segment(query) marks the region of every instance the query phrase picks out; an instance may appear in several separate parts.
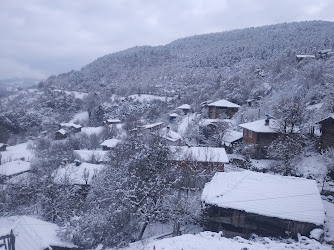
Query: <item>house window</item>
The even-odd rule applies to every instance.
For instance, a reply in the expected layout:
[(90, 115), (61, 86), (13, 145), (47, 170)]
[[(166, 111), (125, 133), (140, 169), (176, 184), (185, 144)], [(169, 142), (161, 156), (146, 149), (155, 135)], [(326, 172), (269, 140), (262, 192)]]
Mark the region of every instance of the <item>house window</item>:
[(249, 130), (249, 138), (253, 138), (253, 133), (251, 132), (254, 132)]

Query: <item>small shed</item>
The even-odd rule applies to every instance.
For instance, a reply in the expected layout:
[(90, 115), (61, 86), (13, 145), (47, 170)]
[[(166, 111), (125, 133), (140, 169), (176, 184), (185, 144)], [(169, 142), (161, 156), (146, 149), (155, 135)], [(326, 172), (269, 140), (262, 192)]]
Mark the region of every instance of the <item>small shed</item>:
[(316, 228), (323, 228), (325, 217), (323, 205), (316, 181), (302, 178), (266, 174), (249, 171), (244, 171), (240, 172), (216, 173), (210, 182), (206, 184), (202, 193), (201, 200), (203, 205), (205, 225), (205, 230), (218, 232), (222, 231), (224, 236), (229, 237), (239, 236), (244, 237), (250, 237), (253, 232), (259, 236), (278, 237), (292, 237), (297, 238), (297, 234), (309, 236), (311, 231)]
[(74, 133), (82, 132), (81, 131), (82, 126), (81, 125), (69, 122), (70, 123), (63, 123), (59, 124), (59, 129), (64, 129), (69, 132)]
[(191, 106), (188, 104), (184, 104), (176, 108), (182, 110), (185, 115), (189, 113), (191, 110)]
[(296, 59), (298, 63), (299, 62), (303, 60), (317, 59), (316, 58), (314, 55), (296, 55)]
[(1, 143), (0, 144), (0, 151), (6, 151), (8, 146), (7, 144)]
[(248, 145), (254, 145), (253, 157), (258, 159), (265, 158), (267, 154), (266, 148), (277, 138), (279, 130), (279, 124), (277, 120), (268, 118), (248, 123), (240, 124), (239, 127), (243, 128), (243, 144), (247, 146)]
[(321, 131), (320, 140), (320, 144), (322, 149), (325, 149), (330, 147), (334, 147), (334, 114), (330, 114), (330, 115), (322, 120), (317, 122), (320, 126), (320, 133)]
[(121, 123), (122, 122), (118, 119), (108, 119), (104, 121), (104, 124), (109, 125), (116, 125)]
[(62, 140), (66, 138), (67, 138), (67, 131), (63, 129), (59, 129), (59, 130), (55, 132), (55, 139), (58, 140)]
[(156, 122), (158, 123), (149, 124), (137, 127), (136, 133), (137, 132), (139, 134), (143, 134), (148, 135), (150, 133), (158, 131), (162, 128), (163, 122)]
[(154, 133), (154, 132), (151, 134), (157, 135), (166, 140), (167, 145), (174, 146), (180, 145), (182, 139), (181, 135), (174, 131), (169, 128), (171, 127), (165, 127), (167, 128), (162, 128), (158, 133)]
[(103, 151), (112, 150), (110, 149), (115, 148), (120, 141), (121, 140), (117, 139), (113, 138), (114, 139), (108, 139), (103, 142), (100, 144), (102, 147)]
[(237, 144), (241, 144), (241, 143), (243, 139), (243, 133), (238, 131), (228, 129), (224, 135), (222, 139), (223, 143), (224, 146), (226, 150), (230, 153), (232, 153), (233, 149), (233, 147)]
[(177, 113), (171, 113), (169, 116), (169, 121), (170, 123), (174, 123), (175, 121), (179, 116)]
[(233, 115), (239, 110), (240, 106), (240, 105), (233, 103), (224, 99), (208, 104), (208, 114), (210, 119), (225, 118), (232, 118)]
[(228, 157), (226, 153), (224, 148), (212, 147), (201, 147), (179, 146), (170, 146), (171, 154), (171, 161), (178, 165), (182, 167), (195, 166), (206, 169), (210, 170), (217, 169), (217, 171), (224, 171), (224, 164), (229, 163)]

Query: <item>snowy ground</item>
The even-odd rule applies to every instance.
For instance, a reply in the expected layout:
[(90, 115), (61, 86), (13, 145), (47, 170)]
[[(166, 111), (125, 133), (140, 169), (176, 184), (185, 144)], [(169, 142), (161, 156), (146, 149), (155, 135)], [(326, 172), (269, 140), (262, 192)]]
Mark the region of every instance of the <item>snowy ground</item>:
[(330, 202), (323, 200), (324, 207), (325, 209), (325, 213), (326, 213), (324, 229), (325, 233), (324, 238), (325, 242), (330, 242), (331, 240), (334, 244), (334, 204)]
[(27, 171), (30, 169), (30, 163), (25, 161), (19, 160), (14, 160), (14, 161), (3, 163), (5, 164), (0, 165), (0, 175), (4, 175), (9, 176)]
[(333, 247), (326, 245), (322, 245), (316, 241), (305, 237), (301, 237), (298, 242), (293, 241), (283, 242), (272, 240), (268, 238), (256, 238), (251, 240), (247, 240), (240, 237), (236, 237), (231, 239), (223, 237), (218, 233), (208, 232), (203, 232), (195, 235), (187, 234), (176, 237), (159, 240), (145, 240), (133, 243), (128, 247), (124, 248), (124, 250), (136, 250), (141, 249), (146, 250), (184, 250), (188, 249), (195, 250), (202, 250), (206, 249), (215, 250), (255, 250), (271, 249), (273, 250), (290, 249), (311, 250), (309, 249), (329, 250)]
[(30, 160), (32, 157), (32, 153), (27, 149), (28, 143), (21, 143), (23, 144), (18, 144), (14, 146), (9, 146), (6, 151), (0, 152), (2, 156), (1, 161), (2, 164), (8, 162), (16, 160), (24, 159), (24, 161), (30, 161)]

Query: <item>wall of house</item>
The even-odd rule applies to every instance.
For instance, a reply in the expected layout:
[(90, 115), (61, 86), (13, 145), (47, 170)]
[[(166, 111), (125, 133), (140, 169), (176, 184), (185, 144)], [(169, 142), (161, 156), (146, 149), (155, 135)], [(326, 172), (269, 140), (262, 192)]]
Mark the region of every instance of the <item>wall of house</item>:
[(328, 120), (324, 120), (321, 124), (321, 131), (322, 133), (320, 138), (321, 148), (325, 149), (330, 147), (334, 147), (334, 119), (326, 119)]
[(320, 228), (314, 224), (310, 223), (286, 220), (277, 218), (269, 217), (237, 210), (233, 209), (222, 208), (215, 206), (207, 205), (204, 211), (204, 226), (205, 230), (217, 232), (222, 231), (225, 237), (229, 237), (240, 236), (248, 238), (254, 233), (260, 236), (277, 237), (282, 237), (286, 238), (290, 237), (297, 238), (297, 234), (309, 236), (310, 232), (315, 228)]
[[(251, 132), (250, 130), (243, 128), (243, 141), (245, 145), (253, 144), (257, 143), (257, 133), (253, 131)], [(251, 137), (250, 135), (251, 133)]]
[(209, 106), (209, 117), (210, 119), (227, 118), (232, 118), (233, 115), (237, 112), (238, 112), (238, 108), (221, 107)]

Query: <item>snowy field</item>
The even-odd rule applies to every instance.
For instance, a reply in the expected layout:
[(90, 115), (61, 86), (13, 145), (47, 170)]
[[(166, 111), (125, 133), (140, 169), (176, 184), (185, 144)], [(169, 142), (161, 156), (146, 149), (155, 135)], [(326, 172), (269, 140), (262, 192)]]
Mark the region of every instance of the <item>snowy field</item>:
[(21, 143), (23, 144), (18, 144), (14, 146), (9, 146), (6, 151), (0, 152), (2, 156), (1, 161), (2, 164), (8, 162), (21, 159), (24, 161), (30, 161), (30, 160), (32, 157), (32, 153), (27, 149), (28, 143)]
[(176, 237), (159, 240), (145, 240), (133, 243), (128, 247), (122, 249), (125, 250), (136, 250), (140, 249), (145, 250), (153, 250), (151, 249), (160, 250), (206, 250), (204, 249), (212, 250), (262, 250), (266, 249), (279, 250), (285, 249), (304, 250), (311, 250), (315, 249), (322, 250), (332, 250), (331, 246), (321, 244), (317, 241), (304, 237), (300, 237), (298, 242), (292, 240), (283, 242), (272, 240), (268, 238), (255, 238), (251, 240), (247, 240), (240, 237), (236, 237), (231, 239), (223, 237), (218, 233), (208, 232), (203, 232), (195, 235), (187, 234)]

